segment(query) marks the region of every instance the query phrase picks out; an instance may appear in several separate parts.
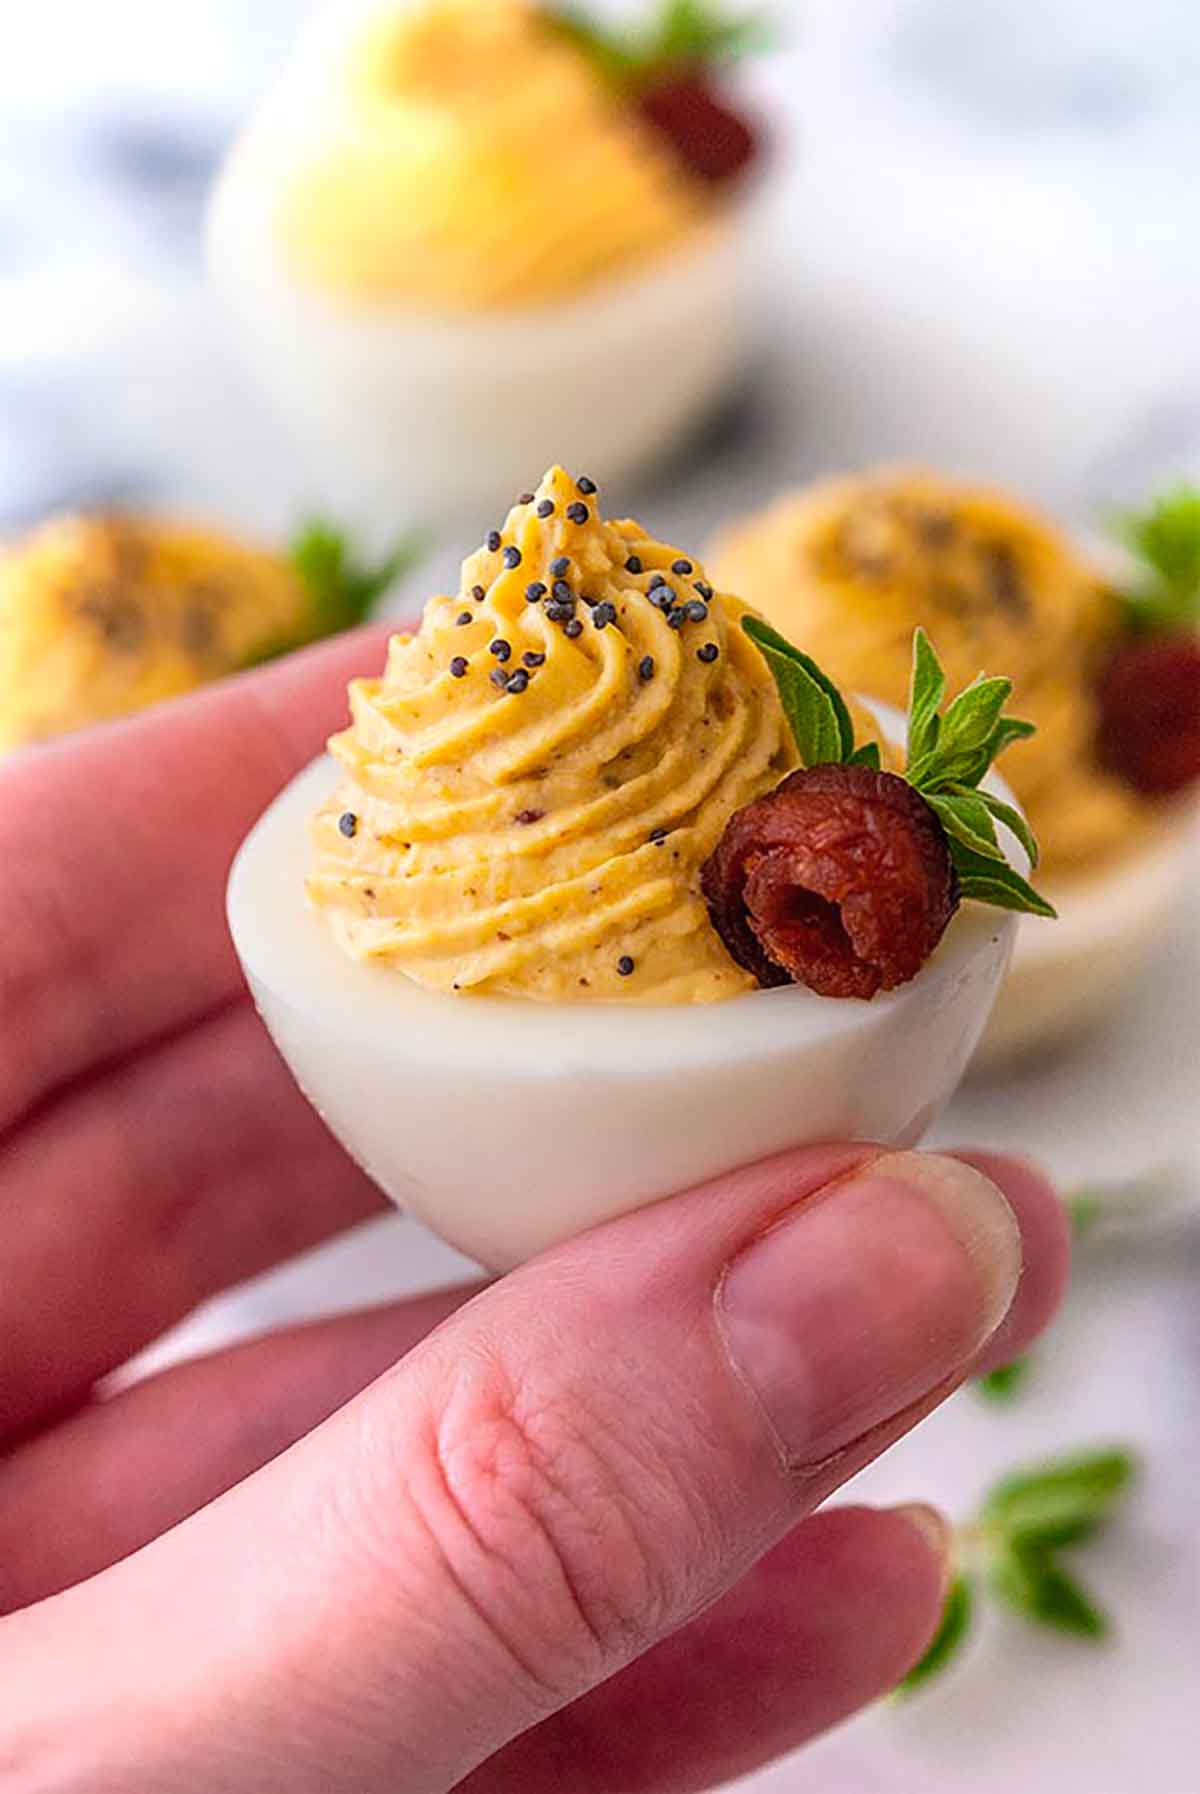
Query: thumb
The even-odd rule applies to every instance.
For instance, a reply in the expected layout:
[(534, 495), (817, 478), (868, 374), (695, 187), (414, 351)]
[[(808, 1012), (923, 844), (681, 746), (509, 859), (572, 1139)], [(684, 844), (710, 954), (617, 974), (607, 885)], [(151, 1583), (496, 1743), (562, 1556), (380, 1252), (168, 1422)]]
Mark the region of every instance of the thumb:
[(388, 1375), (270, 1467), (124, 1564), (10, 1621), (0, 1668), (22, 1726), (19, 1761), (37, 1768), (23, 1786), (138, 1794), (149, 1789), (427, 1794), (449, 1788), (511, 1739), (604, 1680), (716, 1599), (807, 1512), (953, 1387), (1005, 1316), (1019, 1281), (1020, 1237), (1004, 1197), (980, 1172), (952, 1159), (829, 1147), (770, 1162), (614, 1223), (545, 1257), (476, 1298)]

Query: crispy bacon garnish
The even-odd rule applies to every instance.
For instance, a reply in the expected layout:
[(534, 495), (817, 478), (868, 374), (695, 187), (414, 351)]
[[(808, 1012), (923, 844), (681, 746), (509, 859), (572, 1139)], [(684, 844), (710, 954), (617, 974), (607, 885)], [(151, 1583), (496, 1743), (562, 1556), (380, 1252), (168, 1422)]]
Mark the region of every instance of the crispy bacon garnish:
[(1133, 639), (1116, 652), (1099, 686), (1100, 720), (1098, 751), (1103, 764), (1146, 796), (1168, 796), (1182, 791), (1200, 780), (1200, 644), (1191, 634), (1174, 632)]
[(700, 74), (670, 75), (650, 85), (638, 101), (645, 115), (670, 141), (693, 175), (714, 186), (729, 183), (741, 176), (760, 152), (756, 134), (744, 117), (724, 102)]
[(942, 827), (920, 794), (901, 777), (860, 766), (833, 764), (795, 772), (779, 788), (735, 813), (703, 871), (703, 889), (712, 920), (733, 958), (767, 987), (801, 983), (823, 996), (868, 998), (912, 980), (933, 952), (959, 904), (958, 882)]

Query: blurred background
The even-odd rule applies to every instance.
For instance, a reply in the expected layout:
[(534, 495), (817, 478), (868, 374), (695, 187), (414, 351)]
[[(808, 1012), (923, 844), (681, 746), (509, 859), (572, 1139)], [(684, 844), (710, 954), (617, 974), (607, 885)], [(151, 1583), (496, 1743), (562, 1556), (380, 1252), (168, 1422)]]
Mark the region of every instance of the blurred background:
[[(812, 474), (900, 456), (1006, 482), (1084, 529), (1178, 476), (1200, 477), (1200, 235), (1194, 224), (1200, 157), (1200, 16), (1193, 0), (853, 0), (777, 6), (786, 42), (745, 76), (777, 137), (776, 162), (757, 197), (752, 275), (759, 344), (745, 386), (681, 458), (607, 498), (648, 515), (664, 538), (702, 543), (726, 516)], [(1093, 1647), (989, 1613), (962, 1664), (918, 1701), (873, 1712), (752, 1785), (761, 1794), (820, 1787), (827, 1794), (996, 1794), (1016, 1788), (1106, 1794), (1141, 1786), (1181, 1794), (1195, 1786), (1195, 1685), (1200, 1663), (1200, 1562), (1194, 1493), (1200, 1481), (1200, 1101), (1200, 935), (1194, 861), (1141, 980), (1102, 1027), (1068, 1049), (968, 1083), (938, 1137), (1032, 1152), (1071, 1187), (1146, 1178), (1176, 1193), (1165, 1214), (1099, 1231), (1084, 1249), (1067, 1311), (1015, 1398), (1001, 1406), (967, 1390), (863, 1480), (870, 1499), (929, 1498), (965, 1514), (995, 1473), (1028, 1457), (1113, 1439), (1136, 1446), (1145, 1471), (1129, 1511), (1087, 1569), (1117, 1624), (1112, 1642)], [(20, 9), (9, 0), (0, 70), (0, 530), (7, 534), (58, 509), (117, 503), (173, 507), (272, 537), (321, 496), (310, 465), (262, 395), (205, 283), (202, 244), (206, 196), (225, 152), (315, 7), (306, 0), (43, 1)], [(397, 1218), (214, 1306), (163, 1348), (157, 1359), (286, 1317), (442, 1280), (457, 1261), (412, 1224)], [(399, 602), (444, 584), (491, 518), (464, 516)]]

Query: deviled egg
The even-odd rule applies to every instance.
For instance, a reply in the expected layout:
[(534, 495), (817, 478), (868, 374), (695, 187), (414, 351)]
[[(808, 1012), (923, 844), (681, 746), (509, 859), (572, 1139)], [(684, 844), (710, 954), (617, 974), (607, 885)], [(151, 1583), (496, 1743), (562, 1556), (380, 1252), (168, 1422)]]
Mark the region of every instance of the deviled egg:
[(737, 46), (741, 32), (710, 8), (682, 40), (667, 6), (644, 32), (619, 37), (585, 25), (579, 10), (518, 0), (377, 0), (338, 9), (310, 35), (229, 158), (212, 202), (209, 237), (211, 275), (256, 365), (306, 449), (325, 501), (370, 528), (410, 509), (441, 516), (507, 503), (525, 470), (564, 452), (606, 479), (625, 475), (674, 447), (739, 375), (745, 350), (741, 287), (746, 178), (758, 140), (713, 84), (712, 68)]
[(368, 568), (355, 563), (342, 536), (328, 524), (313, 523), (300, 531), (288, 553), (277, 553), (210, 528), (161, 517), (115, 513), (56, 517), (0, 549), (0, 752), (127, 714), (356, 623), (413, 558), (417, 541), (411, 537), (378, 566)]
[[(1061, 917), (1053, 927), (1035, 916), (1023, 919), (1010, 978), (983, 1044), (980, 1063), (997, 1063), (1025, 1049), (1063, 1039), (1103, 1014), (1134, 979), (1180, 885), (1191, 832), (1187, 791), (1200, 771), (1200, 666), (1183, 593), (1173, 627), (1150, 626), (1155, 540), (1169, 536), (1162, 558), (1178, 570), (1181, 538), (1191, 541), (1190, 603), (1200, 589), (1200, 500), (1180, 494), (1131, 527), (1146, 570), (1092, 557), (1032, 509), (1005, 494), (918, 469), (888, 468), (799, 489), (724, 531), (710, 552), (716, 578), (742, 593), (784, 632), (804, 641), (837, 678), (901, 704), (909, 678), (908, 644), (914, 624), (930, 629), (954, 683), (969, 679), (983, 666), (1000, 665), (1013, 679), (1015, 708), (1037, 726), (1036, 738), (1015, 748), (1004, 770), (1041, 843), (1046, 887)], [(1132, 648), (1146, 669), (1130, 679)]]
[[(1014, 726), (1001, 721), (1005, 682), (977, 685), (939, 719), (941, 676), (927, 642), (917, 644), (923, 688), (912, 782), (872, 714), (844, 701), (816, 666), (707, 581), (701, 565), (631, 522), (601, 519), (595, 483), (554, 468), (464, 565), (459, 592), (431, 599), (417, 632), (393, 637), (383, 675), (353, 683), (350, 725), (274, 804), (244, 844), (229, 884), (230, 929), (261, 1013), (301, 1085), (338, 1136), (390, 1196), (468, 1254), (499, 1271), (588, 1226), (778, 1150), (834, 1137), (913, 1144), (952, 1092), (983, 1028), (1009, 959), (1016, 907), (1039, 900), (996, 846), (987, 804), (1029, 840), (1020, 816), (978, 782)], [(943, 780), (969, 734), (973, 757), (961, 812), (980, 851), (967, 850)]]

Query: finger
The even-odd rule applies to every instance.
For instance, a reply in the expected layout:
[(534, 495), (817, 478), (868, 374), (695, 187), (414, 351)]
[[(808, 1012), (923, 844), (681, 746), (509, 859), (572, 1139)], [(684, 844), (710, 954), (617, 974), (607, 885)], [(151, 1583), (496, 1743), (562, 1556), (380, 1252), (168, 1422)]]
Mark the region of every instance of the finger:
[(1011, 1310), (982, 1354), (977, 1370), (985, 1372), (1019, 1358), (1052, 1320), (1062, 1300), (1070, 1276), (1071, 1238), (1067, 1212), (1052, 1183), (1038, 1167), (1026, 1159), (992, 1152), (962, 1150), (953, 1155), (993, 1180), (1003, 1191), (1020, 1227), (1024, 1249), (1021, 1282)]
[(228, 868), (241, 838), (287, 779), (314, 754), (346, 715), (346, 680), (378, 658), (387, 634), (377, 628), (352, 635), (134, 718), (14, 758), (0, 770), (0, 934), (5, 946), (0, 959), (0, 1129), (60, 1086), (214, 1010), (240, 992), (241, 979), (224, 923), (223, 892)]
[(12, 1612), (95, 1574), (165, 1532), (277, 1456), (344, 1404), (476, 1292), (473, 1285), (282, 1331), (168, 1369), (105, 1400), (88, 1404), (61, 1424), (36, 1436), (0, 1464), (0, 1613)]
[(461, 1785), (466, 1794), (613, 1794), (691, 1794), (738, 1778), (792, 1751), (893, 1689), (928, 1647), (944, 1608), (951, 1529), (929, 1508), (881, 1511), (858, 1507), (825, 1510), (804, 1522), (712, 1609), (591, 1694), (510, 1745)]
[(615, 1222), (552, 1253), (478, 1296), (390, 1372), (284, 1456), (124, 1564), (5, 1623), (0, 1664), (14, 1714), (16, 1755), (70, 1786), (65, 1758), (86, 1737), (92, 1788), (240, 1788), (438, 1794), (517, 1736), (572, 1703), (708, 1607), (837, 1486), (963, 1378), (1007, 1312), (1019, 1283), (1020, 1234), (1000, 1191), (961, 1161), (835, 1147), (786, 1156)]
[[(404, 1353), (474, 1290), (458, 1290), (280, 1332), (166, 1371), (105, 1402), (90, 1405), (10, 1458), (0, 1476), (0, 1613), (30, 1603), (98, 1572), (196, 1511), (301, 1438)], [(1001, 1187), (1022, 1228), (1023, 1272), (1013, 1305), (985, 1354), (986, 1362), (1022, 1351), (1049, 1320), (1065, 1283), (1066, 1231), (1061, 1205), (1047, 1180), (1029, 1162), (997, 1155), (961, 1153)], [(114, 1261), (100, 1281), (105, 1288), (120, 1269)], [(40, 1524), (53, 1511), (53, 1529)]]
[(314, 1245), (386, 1206), (377, 1188), (355, 1167), (296, 1088), (246, 998), (175, 1038), (44, 1106), (0, 1147), (0, 1335), (0, 1440), (83, 1399), (92, 1385), (211, 1295)]

